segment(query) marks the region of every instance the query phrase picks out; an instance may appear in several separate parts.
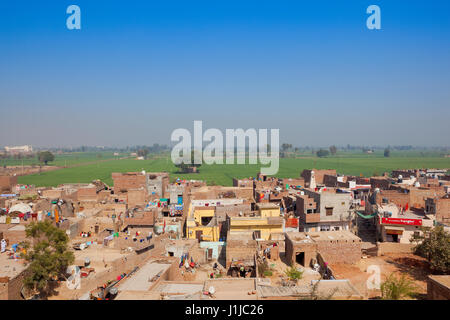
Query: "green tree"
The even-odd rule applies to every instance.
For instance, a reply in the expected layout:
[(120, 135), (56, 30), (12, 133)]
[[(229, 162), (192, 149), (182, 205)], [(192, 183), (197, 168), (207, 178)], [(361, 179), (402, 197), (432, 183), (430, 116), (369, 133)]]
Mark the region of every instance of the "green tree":
[(29, 264), (29, 274), (24, 280), (25, 287), (40, 294), (44, 298), (52, 294), (56, 283), (54, 280), (56, 280), (64, 276), (68, 266), (74, 261), (74, 254), (69, 250), (68, 245), (69, 239), (64, 231), (56, 227), (49, 221), (43, 221), (39, 222), (31, 222), (26, 228), (26, 236), (34, 241), (32, 246), (28, 241), (22, 243), (27, 252), (21, 254)]
[(329, 149), (330, 149), (330, 153), (333, 155), (335, 155), (337, 153), (337, 149), (336, 146), (332, 145)]
[(320, 150), (316, 152), (316, 155), (319, 157), (325, 157), (329, 155), (329, 151), (324, 149), (320, 149)]
[(414, 250), (415, 253), (425, 258), (429, 261), (432, 270), (438, 273), (450, 274), (450, 233), (445, 231), (442, 226), (435, 226), (434, 228), (428, 227), (421, 227), (422, 233), (420, 234), (415, 234), (410, 241), (416, 243)]
[(292, 148), (292, 144), (285, 143), (284, 142), (281, 146), (282, 151), (286, 151)]
[[(188, 169), (193, 167), (197, 167), (197, 169), (202, 165), (200, 164), (195, 164), (194, 161), (194, 156), (202, 151), (195, 151), (193, 150), (191, 151), (190, 160), (186, 163), (183, 158), (182, 163), (174, 165), (183, 173), (184, 173), (188, 172)], [(203, 163), (203, 158), (202, 161)]]
[(398, 276), (394, 273), (391, 273), (388, 277), (381, 285), (380, 289), (382, 294), (382, 299), (387, 300), (397, 300), (406, 299), (412, 297), (416, 292), (417, 287), (412, 280), (408, 278), (405, 274)]
[(41, 151), (43, 152), (38, 152), (38, 154), (37, 154), (39, 162), (44, 163), (46, 166), (48, 162), (50, 162), (54, 161), (54, 156), (51, 152), (47, 151)]
[(140, 157), (144, 157), (146, 159), (149, 152), (150, 151), (146, 148), (141, 148), (143, 149), (139, 149), (137, 152), (137, 155)]

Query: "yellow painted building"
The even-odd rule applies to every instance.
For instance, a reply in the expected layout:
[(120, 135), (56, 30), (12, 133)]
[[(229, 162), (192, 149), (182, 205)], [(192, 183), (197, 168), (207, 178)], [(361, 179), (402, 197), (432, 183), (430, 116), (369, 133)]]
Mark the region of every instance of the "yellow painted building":
[(257, 239), (272, 240), (272, 234), (279, 234), (283, 232), (283, 221), (281, 217), (262, 217), (258, 216), (256, 217), (230, 217), (230, 233), (237, 232), (254, 232)]
[(278, 205), (269, 203), (258, 203), (257, 206), (259, 213), (261, 216), (262, 217), (279, 217), (280, 215), (280, 208)]
[(186, 235), (188, 239), (198, 239), (201, 241), (219, 241), (219, 235), (220, 231), (218, 225), (213, 223), (214, 225), (208, 226), (215, 217), (215, 207), (194, 207), (191, 205), (189, 206), (188, 217), (186, 223)]

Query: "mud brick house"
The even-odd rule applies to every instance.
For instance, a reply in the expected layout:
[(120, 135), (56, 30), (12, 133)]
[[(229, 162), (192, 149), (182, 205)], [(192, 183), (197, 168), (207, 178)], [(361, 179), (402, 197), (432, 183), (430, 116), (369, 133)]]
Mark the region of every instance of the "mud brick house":
[(420, 172), (416, 169), (410, 169), (406, 170), (394, 170), (391, 172), (391, 176), (394, 178), (399, 178), (400, 176), (403, 178), (415, 177), (419, 177)]
[(386, 177), (371, 177), (370, 180), (371, 188), (373, 189), (378, 188), (382, 190), (385, 190), (390, 188), (391, 182), (390, 178)]
[(227, 234), (226, 259), (226, 269), (230, 269), (235, 264), (240, 262), (249, 268), (255, 268), (255, 256), (258, 249), (258, 245), (257, 241), (252, 239), (252, 232), (240, 232), (238, 233)]
[(351, 193), (345, 192), (339, 192), (335, 189), (331, 189), (327, 188), (326, 191), (319, 192), (306, 189), (302, 190), (303, 195), (297, 196), (296, 215), (299, 216), (300, 220), (299, 230), (310, 231), (330, 231), (349, 230), (351, 217), (350, 208), (352, 201), (352, 197)]
[(427, 198), (425, 201), (425, 213), (434, 215), (436, 220), (441, 223), (446, 224), (450, 224), (450, 195), (448, 194), (441, 197), (437, 197)]
[(152, 173), (147, 173), (144, 171), (142, 172), (112, 173), (112, 177), (114, 184), (114, 191), (117, 193), (122, 192), (126, 192), (131, 189), (145, 189), (148, 195), (155, 195), (159, 197), (164, 197), (166, 188), (169, 184), (169, 177), (168, 173), (164, 172)]
[(233, 178), (233, 186), (236, 187), (249, 187), (253, 188), (254, 186), (254, 180), (252, 179), (241, 179)]
[(27, 269), (25, 264), (21, 261), (18, 262), (8, 258), (6, 253), (2, 253), (0, 256), (0, 300), (23, 300), (21, 293), (23, 287), (23, 283), (24, 279), (27, 275)]
[(146, 203), (146, 192), (144, 188), (139, 188), (141, 189), (129, 189), (127, 193), (127, 202), (128, 208), (133, 208), (139, 206), (144, 206)]
[(127, 173), (112, 173), (112, 177), (114, 185), (114, 189), (115, 193), (126, 192), (130, 189), (135, 189), (142, 188), (146, 187), (146, 175), (140, 172), (129, 172)]
[(349, 231), (333, 231), (325, 232), (289, 232), (285, 234), (285, 249), (287, 261), (296, 262), (304, 266), (310, 266), (312, 261), (316, 260), (319, 253), (325, 262), (330, 263), (338, 263), (353, 264), (360, 260), (361, 256), (361, 239)]
[(336, 176), (337, 174), (336, 170), (334, 169), (326, 169), (322, 170), (312, 169), (305, 169), (301, 174), (305, 182), (310, 182), (311, 178), (311, 173), (313, 170), (315, 178), (317, 184), (323, 184), (324, 182), (324, 176), (327, 175)]
[(282, 184), (286, 189), (298, 187), (304, 187), (305, 185), (305, 179), (303, 178), (283, 178), (281, 182)]
[(0, 193), (9, 192), (11, 192), (13, 189), (16, 184), (17, 186), (17, 176), (0, 176)]
[(411, 186), (407, 188), (402, 187), (389, 190), (382, 190), (376, 194), (376, 200), (377, 204), (395, 203), (398, 206), (405, 207), (407, 204), (409, 208), (426, 208), (426, 199), (428, 198), (441, 197), (445, 195), (445, 190), (441, 187), (415, 187)]

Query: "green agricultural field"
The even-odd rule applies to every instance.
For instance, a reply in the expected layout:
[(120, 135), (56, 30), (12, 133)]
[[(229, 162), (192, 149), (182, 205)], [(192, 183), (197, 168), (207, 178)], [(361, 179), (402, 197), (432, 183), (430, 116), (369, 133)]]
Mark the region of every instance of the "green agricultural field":
[[(50, 166), (68, 166), (81, 164), (89, 162), (95, 162), (101, 160), (115, 159), (112, 152), (75, 152), (77, 153), (54, 154), (55, 160), (47, 164)], [(39, 165), (41, 164), (38, 160), (36, 156), (32, 158), (16, 159), (12, 158), (6, 159), (0, 159), (0, 166), (22, 166)]]
[[(256, 176), (260, 169), (260, 165), (204, 165), (200, 167), (200, 172), (196, 174), (177, 174), (178, 169), (173, 165), (169, 157), (160, 155), (148, 160), (138, 160), (130, 159), (103, 161), (43, 173), (19, 177), (19, 184), (33, 184), (37, 186), (54, 186), (64, 183), (86, 183), (95, 179), (99, 179), (112, 186), (111, 172), (129, 172), (145, 170), (149, 172), (156, 172), (165, 171), (169, 172), (172, 179), (179, 178), (185, 179), (206, 180), (209, 184), (232, 185), (232, 177), (242, 178)], [(322, 158), (304, 155), (296, 158), (286, 158), (280, 159), (280, 168), (277, 176), (282, 178), (287, 177), (298, 177), (303, 169), (335, 169), (340, 173), (345, 174), (371, 176), (375, 174), (380, 175), (384, 172), (396, 169), (419, 168), (450, 168), (450, 158), (445, 158), (437, 155), (431, 156), (417, 156), (417, 154), (410, 155), (402, 153), (393, 152), (391, 157), (387, 158), (378, 153), (372, 155), (362, 154), (338, 153), (338, 155)]]

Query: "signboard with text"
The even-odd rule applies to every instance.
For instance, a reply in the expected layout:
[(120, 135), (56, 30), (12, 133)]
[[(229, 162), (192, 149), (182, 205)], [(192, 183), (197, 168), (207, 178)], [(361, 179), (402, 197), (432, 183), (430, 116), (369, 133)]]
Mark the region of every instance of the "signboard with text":
[(405, 225), (420, 226), (422, 225), (422, 221), (421, 219), (417, 219), (397, 218), (383, 218), (385, 217), (381, 218), (381, 223), (384, 224), (392, 224)]

